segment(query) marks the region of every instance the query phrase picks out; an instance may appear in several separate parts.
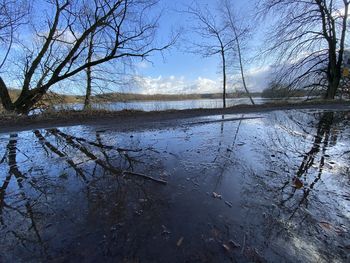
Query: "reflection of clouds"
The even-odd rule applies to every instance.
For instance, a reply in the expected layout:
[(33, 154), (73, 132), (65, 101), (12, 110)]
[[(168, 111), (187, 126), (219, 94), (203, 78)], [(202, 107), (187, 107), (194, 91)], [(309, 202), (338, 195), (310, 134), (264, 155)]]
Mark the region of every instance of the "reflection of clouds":
[[(122, 261), (120, 257), (127, 255), (143, 256), (145, 251), (151, 260), (167, 261), (169, 253), (177, 253), (179, 248), (174, 245), (182, 235), (185, 239), (181, 250), (191, 246), (177, 261), (181, 261), (196, 249), (191, 244), (198, 244), (198, 252), (223, 254), (222, 246), (212, 246), (213, 242), (202, 244), (200, 240), (209, 240), (213, 228), (220, 244), (231, 239), (247, 249), (261, 249), (262, 255), (271, 255), (270, 261), (342, 261), (345, 257), (338, 246), (348, 240), (348, 236), (334, 238), (334, 242), (325, 243), (325, 238), (317, 223), (321, 220), (332, 223), (341, 230), (341, 224), (347, 226), (349, 217), (349, 206), (346, 202), (347, 178), (324, 173), (310, 195), (309, 207), (301, 205), (296, 216), (288, 220), (290, 214), (303, 198), (303, 191), (299, 189), (294, 199), (284, 208), (277, 203), (293, 189), (290, 183), (304, 157), (294, 150), (306, 154), (312, 147), (321, 115), (297, 111), (281, 111), (260, 115), (267, 118), (236, 121), (231, 120), (242, 115), (212, 116), (209, 120), (223, 120), (227, 121), (160, 130), (136, 130), (120, 132), (116, 129), (96, 131), (93, 127), (75, 127), (35, 131), (36, 140), (30, 132), (21, 133), (17, 144), (12, 137), (12, 151), (20, 171), (28, 177), (22, 181), (24, 191), (32, 208), (17, 215), (15, 210), (6, 209), (6, 223), (25, 238), (34, 236), (33, 231), (28, 231), (31, 222), (24, 224), (21, 218), (31, 213), (36, 224), (50, 255), (55, 256), (57, 247), (68, 253), (67, 258), (81, 252), (81, 247), (98, 245), (115, 254), (109, 255)], [(124, 160), (130, 156), (134, 161), (135, 171), (166, 178), (170, 183), (165, 187), (141, 178), (116, 176), (108, 171), (125, 168)], [(338, 159), (339, 143), (345, 151), (349, 139), (346, 127), (345, 137), (327, 148), (327, 153), (341, 165), (345, 164)], [(17, 182), (12, 178), (13, 188), (9, 188), (4, 199), (10, 204), (25, 208), (18, 200), (27, 200), (18, 195)], [(8, 173), (8, 160), (0, 165), (0, 179)], [(102, 252), (90, 249), (89, 257), (102, 258)], [(11, 240), (16, 246), (20, 242), (14, 237), (6, 242), (0, 234), (0, 244), (8, 244)], [(89, 163), (77, 163), (76, 155), (89, 157)], [(78, 179), (79, 167), (87, 178), (86, 184)], [(315, 176), (316, 167), (309, 170), (310, 183)], [(42, 177), (34, 175), (34, 170), (42, 167)], [(55, 241), (64, 238), (69, 241), (56, 246)], [(212, 198), (212, 192), (222, 195), (222, 200)], [(8, 137), (4, 141), (0, 135), (0, 143), (6, 148)], [(286, 181), (288, 190), (283, 193), (281, 188)], [(302, 139), (304, 129), (311, 137)], [(40, 186), (41, 191), (35, 192), (32, 186)], [(337, 117), (343, 124), (343, 115)], [(326, 131), (327, 125), (321, 125)], [(14, 193), (11, 198), (7, 193)], [(83, 246), (76, 246), (77, 241)], [(318, 155), (322, 154), (322, 146)]]
[(318, 251), (318, 248), (315, 244), (303, 239), (298, 236), (294, 236), (291, 240), (293, 244), (298, 250), (298, 251), (302, 251), (305, 260), (309, 262), (322, 262), (322, 257)]

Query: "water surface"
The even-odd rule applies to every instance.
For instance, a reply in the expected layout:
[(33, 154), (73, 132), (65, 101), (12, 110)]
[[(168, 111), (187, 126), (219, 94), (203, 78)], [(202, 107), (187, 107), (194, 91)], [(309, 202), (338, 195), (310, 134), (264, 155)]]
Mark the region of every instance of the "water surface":
[[(179, 110), (194, 109), (203, 109), (222, 108), (223, 104), (222, 99), (198, 99), (194, 100), (186, 100), (164, 101), (139, 101), (117, 102), (96, 103), (91, 106), (95, 109), (100, 109), (113, 111), (130, 110), (153, 111)], [(293, 102), (303, 101), (307, 99), (307, 97), (294, 97), (286, 99), (267, 98), (255, 97), (254, 100), (255, 104), (260, 105), (267, 103), (282, 102), (290, 103)], [(227, 107), (229, 107), (246, 104), (251, 105), (249, 98), (232, 98), (226, 100)], [(81, 103), (74, 103), (72, 104), (65, 104), (57, 106), (58, 109), (69, 109), (80, 110), (85, 106)]]
[(109, 128), (103, 129), (90, 126), (78, 126), (30, 131), (0, 135), (0, 262), (229, 262), (348, 262), (350, 250), (350, 194), (349, 190), (350, 132), (349, 126), (350, 112), (281, 111), (261, 114), (216, 116), (194, 119), (181, 126), (158, 130), (137, 130), (122, 132)]

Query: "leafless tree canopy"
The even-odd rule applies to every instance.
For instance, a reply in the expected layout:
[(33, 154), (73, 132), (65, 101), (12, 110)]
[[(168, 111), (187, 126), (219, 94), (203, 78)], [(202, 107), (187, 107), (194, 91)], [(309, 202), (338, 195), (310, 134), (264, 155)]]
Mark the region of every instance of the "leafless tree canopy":
[(250, 29), (247, 23), (245, 25), (244, 21), (240, 21), (237, 14), (232, 1), (230, 0), (221, 0), (221, 8), (220, 13), (224, 22), (226, 26), (226, 33), (231, 41), (228, 42), (230, 47), (229, 51), (229, 55), (231, 58), (231, 66), (238, 64), (243, 86), (252, 104), (255, 105), (254, 101), (248, 89), (246, 81), (243, 57), (243, 49), (245, 45), (247, 37), (250, 35)]
[(239, 70), (244, 88), (250, 98), (252, 104), (254, 104), (247, 87), (244, 72), (242, 45), (242, 39), (247, 36), (248, 28), (239, 23), (234, 10), (234, 1), (228, 0), (218, 0), (214, 9), (207, 6), (202, 7), (196, 2), (187, 8), (186, 13), (191, 15), (192, 18), (195, 19), (195, 26), (191, 29), (201, 38), (198, 42), (191, 44), (194, 48), (194, 52), (201, 54), (205, 57), (219, 55), (221, 59), (222, 64), (221, 68), (222, 72), (223, 92), (223, 106), (226, 107), (227, 74), (230, 69), (233, 74), (235, 65), (238, 65)]
[(226, 63), (226, 52), (230, 47), (231, 41), (227, 41), (225, 31), (227, 27), (225, 24), (216, 17), (216, 13), (211, 11), (208, 6), (201, 8), (198, 3), (194, 3), (192, 6), (188, 6), (185, 12), (191, 16), (195, 21), (195, 25), (192, 29), (196, 34), (200, 36), (202, 42), (191, 43), (194, 47), (194, 52), (201, 54), (205, 57), (208, 57), (216, 55), (220, 55), (222, 63), (223, 85), (223, 108), (227, 107), (226, 106), (226, 90), (227, 80)]
[(26, 15), (27, 17), (29, 7), (28, 3), (24, 0), (1, 0), (0, 3), (0, 44), (4, 51), (0, 58), (0, 71), (2, 67), (3, 67), (11, 49), (15, 41), (15, 34), (17, 30), (25, 21)]
[(274, 24), (273, 28), (268, 34), (267, 42), (268, 47), (267, 52), (269, 55), (274, 54), (275, 62), (282, 70), (279, 80), (283, 82), (287, 82), (291, 87), (322, 87), (327, 90), (325, 97), (330, 99), (334, 97), (340, 84), (342, 73), (342, 65), (348, 27), (348, 10), (350, 1), (346, 0), (261, 0), (259, 4), (260, 15), (266, 16), (270, 18)]
[[(39, 30), (34, 23), (35, 36), (29, 47), (24, 40), (22, 46), (25, 57), (23, 82), (21, 94), (17, 100), (12, 102), (8, 95), (7, 87), (1, 78), (0, 81), (0, 94), (4, 108), (8, 110), (13, 110), (26, 114), (47, 92), (52, 86), (61, 81), (72, 77), (86, 69), (117, 59), (125, 57), (133, 57), (146, 58), (151, 52), (160, 51), (168, 47), (171, 43), (159, 46), (155, 45), (154, 40), (158, 21), (158, 17), (149, 17), (157, 1), (131, 0), (84, 0), (80, 1), (74, 0), (51, 0), (49, 1), (38, 1), (40, 6), (49, 5), (47, 10), (55, 10), (46, 14), (45, 30)], [(94, 43), (92, 56), (88, 60), (90, 40)]]

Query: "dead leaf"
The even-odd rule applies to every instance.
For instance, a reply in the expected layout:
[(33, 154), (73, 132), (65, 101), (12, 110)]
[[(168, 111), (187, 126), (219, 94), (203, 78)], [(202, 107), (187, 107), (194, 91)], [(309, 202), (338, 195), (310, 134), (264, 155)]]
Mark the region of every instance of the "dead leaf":
[(304, 184), (303, 183), (298, 177), (294, 177), (293, 180), (293, 184), (296, 189), (300, 189), (302, 188)]
[(319, 225), (323, 228), (329, 230), (333, 227), (332, 226), (331, 224), (327, 222), (322, 221), (318, 223), (320, 224)]

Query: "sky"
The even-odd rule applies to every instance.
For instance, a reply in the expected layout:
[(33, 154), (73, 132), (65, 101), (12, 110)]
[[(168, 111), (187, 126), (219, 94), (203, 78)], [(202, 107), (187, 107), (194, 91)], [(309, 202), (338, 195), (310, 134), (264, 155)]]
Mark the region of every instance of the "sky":
[[(181, 32), (180, 36), (175, 45), (161, 53), (153, 53), (147, 60), (141, 61), (135, 61), (132, 72), (134, 81), (130, 84), (120, 86), (113, 86), (111, 90), (117, 92), (127, 92), (147, 94), (179, 94), (202, 93), (218, 93), (222, 92), (222, 86), (221, 61), (220, 56), (204, 57), (197, 53), (189, 52), (189, 48), (188, 41), (199, 43), (203, 40), (190, 29), (197, 25), (191, 17), (183, 12), (192, 2), (188, 0), (159, 0), (158, 10), (162, 10), (162, 15), (159, 22), (159, 28), (157, 36), (155, 40), (160, 46), (170, 40), (171, 32)], [(268, 65), (263, 65), (259, 62), (252, 59), (263, 42), (261, 30), (254, 26), (255, 30), (248, 49), (243, 53), (246, 78), (248, 87), (252, 91), (262, 91), (267, 85), (271, 71)], [(243, 17), (248, 20), (254, 11), (255, 0), (231, 0), (235, 5), (235, 10)], [(228, 82), (227, 92), (233, 92), (237, 90), (243, 91), (241, 79), (239, 71), (234, 72), (228, 71), (228, 77), (231, 81)], [(72, 87), (63, 89), (59, 86), (54, 88), (54, 91), (61, 93), (83, 94), (85, 84), (79, 88), (73, 83)], [(208, 6), (211, 10), (217, 8), (217, 0), (198, 0), (197, 3), (201, 6)], [(29, 35), (26, 39), (31, 39)], [(97, 92), (101, 91), (96, 89)]]
[[(204, 58), (199, 54), (188, 52), (188, 46), (185, 41), (189, 39), (194, 42), (200, 42), (201, 38), (189, 30), (194, 25), (194, 21), (190, 16), (179, 11), (185, 10), (187, 5), (192, 3), (187, 0), (170, 1), (168, 0), (160, 0), (160, 6), (164, 9), (163, 14), (160, 24), (158, 35), (160, 42), (169, 35), (170, 29), (177, 30), (182, 27), (180, 38), (176, 45), (162, 54), (157, 53), (148, 58), (151, 62), (143, 61), (136, 64), (135, 71), (138, 76), (139, 84), (132, 87), (139, 93), (149, 94), (160, 93), (170, 93), (174, 94), (185, 93), (213, 93), (222, 91), (222, 78), (220, 65), (221, 61), (218, 55)], [(266, 87), (269, 80), (269, 76), (270, 70), (268, 66), (251, 60), (259, 46), (263, 41), (259, 33), (255, 32), (255, 39), (252, 40), (250, 51), (244, 54), (248, 87), (253, 91), (260, 91)], [(248, 19), (254, 10), (255, 0), (235, 0), (235, 9), (241, 14)], [(234, 83), (229, 83), (228, 88), (228, 92), (232, 92), (236, 89), (243, 90), (240, 77), (239, 72), (228, 72), (230, 78), (232, 78)], [(216, 1), (212, 0), (201, 0), (197, 2), (203, 6), (207, 5), (211, 8), (216, 8)]]

